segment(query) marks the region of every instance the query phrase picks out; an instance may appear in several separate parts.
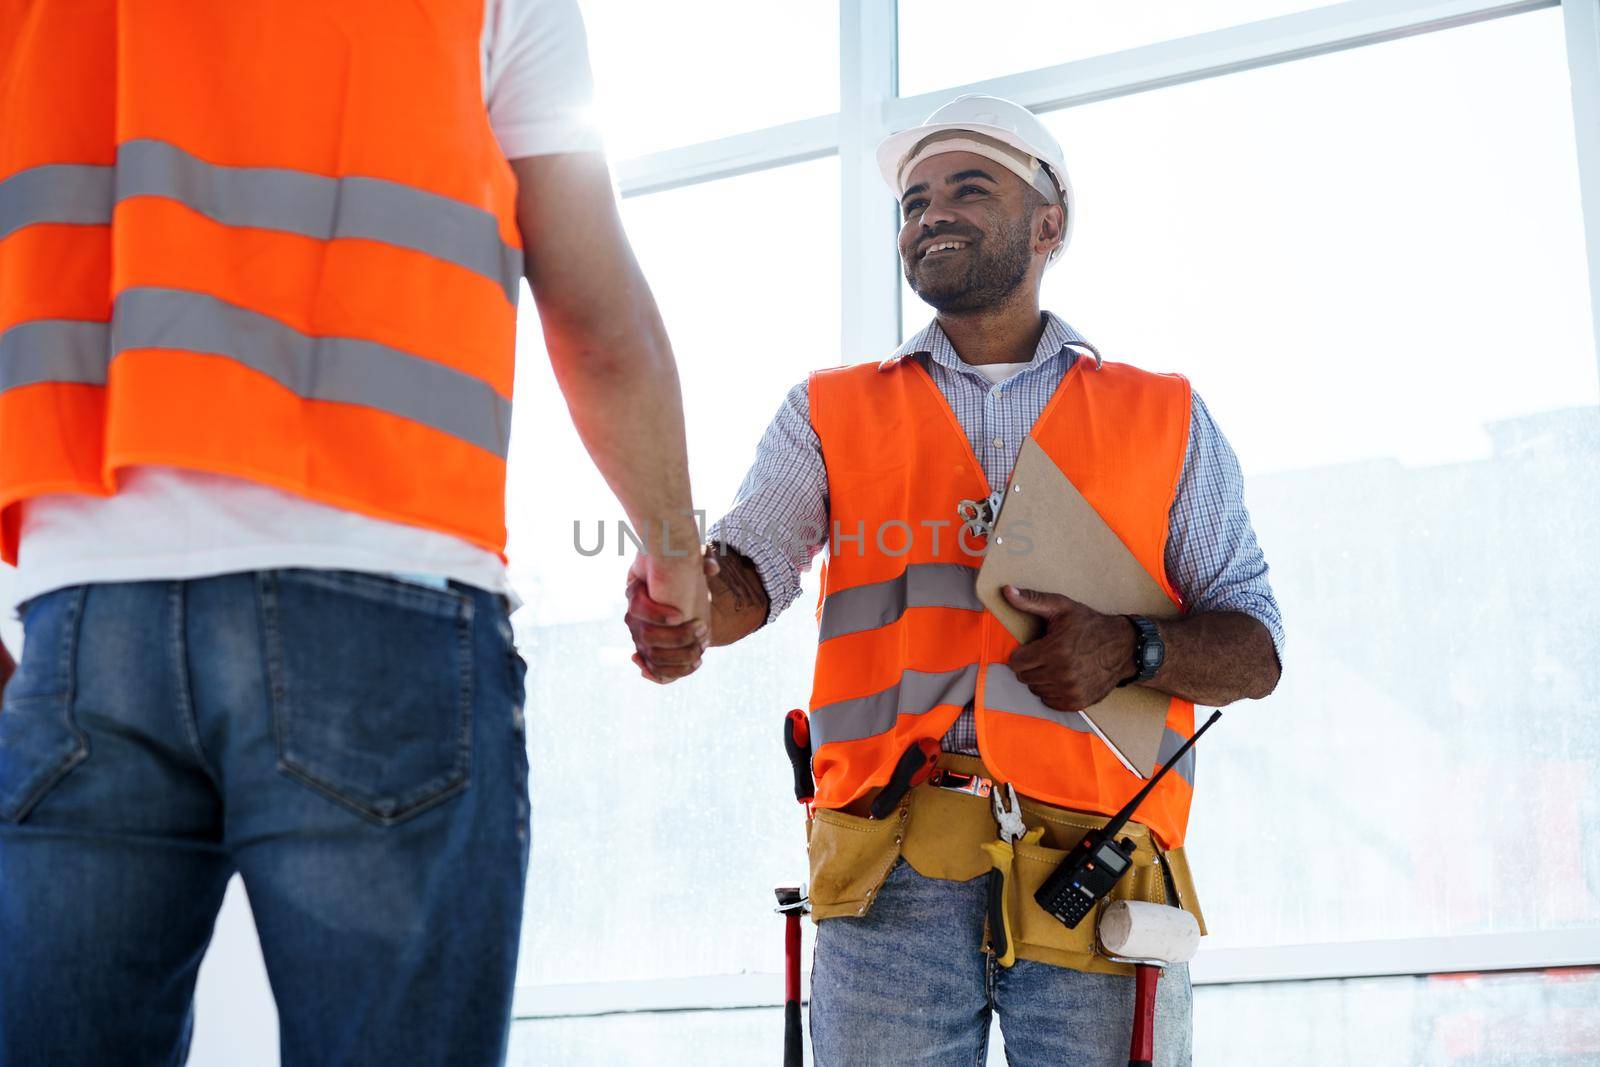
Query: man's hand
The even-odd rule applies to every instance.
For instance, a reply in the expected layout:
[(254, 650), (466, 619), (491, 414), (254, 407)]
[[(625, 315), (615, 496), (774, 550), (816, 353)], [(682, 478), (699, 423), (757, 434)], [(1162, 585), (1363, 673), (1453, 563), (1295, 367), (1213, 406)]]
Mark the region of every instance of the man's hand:
[[(1065, 596), (1004, 587), (1003, 593), (1012, 605), (1046, 620), (1046, 634), (1014, 651), (1008, 665), (1041, 701), (1057, 710), (1080, 711), (1104, 699), (1119, 682), (1135, 674), (1136, 631), (1122, 615), (1103, 615)], [(1256, 618), (1238, 611), (1213, 611), (1156, 622), (1166, 649), (1162, 668), (1141, 685), (1198, 704), (1220, 708), (1241, 699), (1262, 699), (1274, 691), (1282, 671), (1269, 630)]]
[(0, 696), (3, 696), (4, 690), (15, 670), (15, 663), (2, 642), (0, 642)]
[(1046, 706), (1063, 711), (1080, 711), (1102, 701), (1118, 683), (1136, 673), (1133, 662), (1136, 632), (1123, 616), (1102, 614), (1068, 597), (1005, 586), (1002, 593), (1015, 608), (1043, 618), (1047, 631), (1035, 640), (1016, 649), (1008, 661), (1012, 670)]
[[(694, 567), (693, 578), (698, 579), (698, 594), (693, 591), (694, 581), (684, 582), (682, 575), (660, 573), (655, 557), (640, 554), (629, 569), (626, 588), (628, 608), (624, 618), (636, 647), (632, 660), (646, 679), (663, 685), (697, 671), (710, 639), (710, 597), (705, 581), (717, 573), (718, 562), (709, 555), (700, 560), (690, 556), (686, 561)], [(683, 603), (674, 585), (690, 584), (689, 603), (700, 604), (700, 610), (691, 615), (675, 605)]]
[(635, 642), (633, 661), (645, 678), (664, 684), (694, 672), (706, 647), (728, 646), (750, 635), (765, 624), (771, 603), (756, 566), (739, 551), (712, 543), (704, 549), (703, 572), (710, 591), (710, 613), (705, 628), (658, 599), (647, 582), (647, 562), (640, 556), (630, 570), (626, 594), (630, 608), (625, 618)]
[(667, 557), (643, 554), (637, 555), (628, 573), (628, 593), (631, 599), (634, 586), (638, 586), (660, 608), (672, 609), (678, 622), (697, 622), (709, 624), (712, 598), (706, 581), (715, 569), (708, 569), (699, 553), (692, 551), (684, 556)]

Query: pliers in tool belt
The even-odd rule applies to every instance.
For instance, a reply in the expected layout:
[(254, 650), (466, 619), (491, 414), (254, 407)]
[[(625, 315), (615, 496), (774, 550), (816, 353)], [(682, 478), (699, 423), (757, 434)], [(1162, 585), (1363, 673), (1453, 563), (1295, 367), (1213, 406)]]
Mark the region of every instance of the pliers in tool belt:
[(988, 878), (988, 909), (991, 946), (1000, 965), (1010, 967), (1016, 959), (1014, 938), (1012, 932), (1009, 884), (1013, 873), (1016, 842), (1034, 844), (1043, 837), (1043, 827), (1029, 831), (1024, 823), (1017, 795), (1012, 784), (997, 784), (991, 794), (991, 805), (998, 829), (998, 840), (981, 846), (990, 855), (992, 866)]
[(1001, 786), (996, 786), (991, 795), (991, 805), (998, 827), (998, 835), (1002, 841), (1013, 844), (1027, 833), (1027, 828), (1022, 818), (1019, 802), (1014, 788), (1009, 782)]

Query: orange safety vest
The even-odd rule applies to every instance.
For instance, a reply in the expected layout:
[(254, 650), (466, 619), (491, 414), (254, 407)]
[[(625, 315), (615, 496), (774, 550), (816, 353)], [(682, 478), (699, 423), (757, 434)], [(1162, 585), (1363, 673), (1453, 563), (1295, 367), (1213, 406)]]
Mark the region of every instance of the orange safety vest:
[[(974, 706), (980, 755), (993, 776), (1046, 803), (1109, 816), (1144, 785), (1091, 731), (1080, 715), (1046, 707), (1005, 665), (1018, 643), (976, 597), (975, 580), (986, 541), (961, 535), (957, 502), (984, 499), (991, 490), (961, 426), (924, 367), (911, 358), (816, 371), (809, 381), (810, 414), (827, 466), (832, 529), (819, 606), (819, 642), (810, 715), (818, 807), (841, 808), (887, 782), (900, 755), (919, 739), (943, 737), (969, 700)], [(1185, 378), (1081, 358), (1070, 368), (1030, 433), (1179, 607), (1163, 563), (1169, 520), (1188, 440), (1191, 392)], [(1145, 801), (1137, 815), (1170, 849), (1183, 844), (1192, 793), (1193, 763), (1188, 755)], [(1163, 761), (1193, 732), (1194, 705), (1176, 697), (1168, 703)]]
[(503, 555), (505, 475), (521, 250), (515, 214), (515, 179), (488, 125), (480, 71), (481, 0), (227, 0), (0, 0), (0, 558), (16, 562), (20, 502), (40, 493), (114, 494), (119, 467), (156, 463), (239, 476), (372, 516), (448, 532)]

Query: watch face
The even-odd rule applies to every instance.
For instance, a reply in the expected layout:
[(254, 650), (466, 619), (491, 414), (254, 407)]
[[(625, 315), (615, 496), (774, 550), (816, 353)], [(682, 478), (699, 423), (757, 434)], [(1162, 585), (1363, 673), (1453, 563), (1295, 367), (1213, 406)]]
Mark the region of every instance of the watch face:
[(1142, 662), (1145, 667), (1153, 667), (1160, 663), (1161, 657), (1161, 651), (1158, 646), (1146, 644), (1142, 651)]

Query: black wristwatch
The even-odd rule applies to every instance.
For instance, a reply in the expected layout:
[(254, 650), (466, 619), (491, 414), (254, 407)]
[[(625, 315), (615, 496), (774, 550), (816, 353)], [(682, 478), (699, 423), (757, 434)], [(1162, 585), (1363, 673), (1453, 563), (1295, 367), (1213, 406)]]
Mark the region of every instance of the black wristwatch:
[(1130, 615), (1125, 616), (1137, 632), (1133, 658), (1135, 673), (1117, 684), (1120, 687), (1149, 680), (1160, 670), (1164, 662), (1165, 646), (1155, 623), (1142, 616)]

